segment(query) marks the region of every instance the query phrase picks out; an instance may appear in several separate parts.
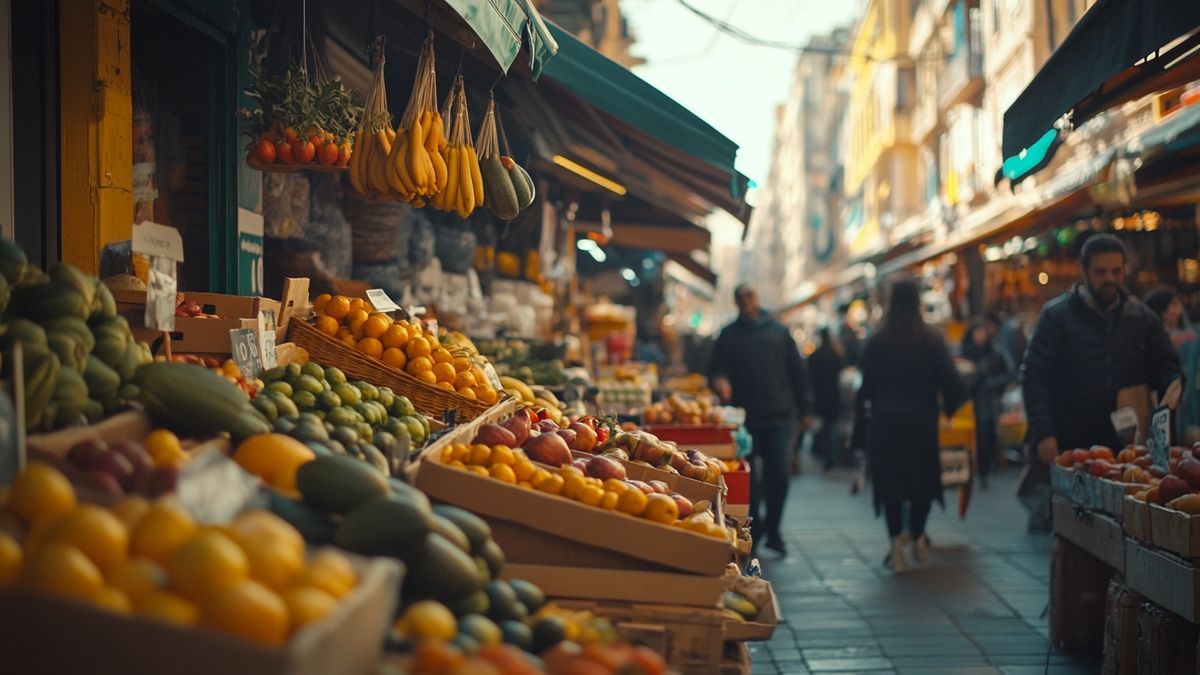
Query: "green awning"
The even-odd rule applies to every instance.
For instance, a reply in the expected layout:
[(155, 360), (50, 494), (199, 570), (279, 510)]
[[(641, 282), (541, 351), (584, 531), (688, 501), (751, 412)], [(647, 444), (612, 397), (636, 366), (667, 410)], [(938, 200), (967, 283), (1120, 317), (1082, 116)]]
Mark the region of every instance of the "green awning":
[[(1174, 54), (1159, 53), (1163, 48), (1200, 27), (1200, 0), (1098, 0), (1081, 18), (1064, 41), (1004, 114), (1002, 140), (1003, 158), (1013, 158), (1042, 138), (1063, 115), (1073, 110), (1072, 122), (1077, 126), (1101, 110), (1093, 105), (1079, 106), (1090, 98), (1102, 97), (1104, 107), (1119, 104), (1125, 96), (1109, 96), (1130, 88), (1130, 80), (1138, 81), (1142, 74), (1169, 78), (1173, 72)], [(1160, 57), (1134, 66), (1156, 52)]]
[(587, 102), (671, 147), (716, 167), (730, 175), (730, 194), (736, 199), (744, 195), (748, 180), (735, 169), (736, 144), (683, 106), (624, 67), (603, 55), (554, 24), (548, 23), (550, 33), (560, 46), (556, 57), (545, 65), (543, 74)]
[(544, 65), (558, 50), (558, 46), (530, 0), (444, 0), (471, 28), (492, 54), (503, 71), (507, 72), (521, 51), (523, 37), (527, 40), (529, 48), (530, 67), (535, 76), (540, 73)]

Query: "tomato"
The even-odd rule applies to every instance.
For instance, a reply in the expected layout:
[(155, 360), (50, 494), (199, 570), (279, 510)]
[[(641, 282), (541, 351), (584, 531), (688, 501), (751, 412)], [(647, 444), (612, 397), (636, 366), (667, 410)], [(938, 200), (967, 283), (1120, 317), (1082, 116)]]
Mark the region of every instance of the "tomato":
[(335, 164), (338, 166), (347, 166), (352, 154), (351, 146), (348, 141), (342, 143), (339, 147), (338, 157)]
[(276, 147), (273, 143), (265, 139), (260, 139), (255, 146), (254, 154), (257, 160), (263, 164), (271, 164), (275, 162), (277, 157)]
[(292, 144), (292, 154), (296, 164), (308, 164), (313, 161), (315, 154), (315, 147), (311, 142), (306, 139), (299, 139)]
[(597, 443), (600, 444), (605, 443), (609, 438), (609, 431), (607, 427), (600, 427), (596, 428)]
[(326, 166), (335, 164), (339, 157), (340, 151), (336, 144), (330, 142), (319, 145), (318, 159), (319, 163)]
[(319, 149), (324, 143), (324, 139), (320, 133), (313, 133), (308, 136), (308, 141), (313, 144), (315, 148)]
[(1111, 463), (1114, 459), (1113, 451), (1110, 448), (1097, 446), (1093, 446), (1090, 452), (1091, 458), (1099, 460), (1102, 459)]
[(292, 143), (297, 140), (299, 136), (299, 132), (293, 127), (288, 127), (284, 129), (284, 138), (288, 143)]
[(1069, 452), (1066, 452), (1059, 455), (1056, 459), (1056, 463), (1060, 466), (1067, 468), (1070, 468), (1073, 464), (1073, 453)]
[(285, 142), (281, 142), (276, 145), (276, 150), (279, 164), (292, 165), (294, 161), (291, 145)]

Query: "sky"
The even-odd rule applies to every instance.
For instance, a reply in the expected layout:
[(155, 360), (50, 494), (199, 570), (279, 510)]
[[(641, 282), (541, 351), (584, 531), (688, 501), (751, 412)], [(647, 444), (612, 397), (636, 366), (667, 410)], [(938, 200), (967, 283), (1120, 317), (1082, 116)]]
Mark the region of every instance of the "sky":
[[(633, 54), (648, 61), (633, 70), (641, 77), (683, 104), (739, 145), (737, 166), (744, 174), (759, 182), (765, 181), (771, 160), (775, 109), (786, 97), (790, 89), (796, 57), (796, 52), (747, 44), (722, 32), (690, 12), (677, 0), (621, 0), (620, 6), (634, 35)], [(849, 25), (861, 11), (863, 0), (688, 0), (689, 4), (748, 33), (767, 40), (804, 44), (814, 34), (827, 33), (839, 25)]]

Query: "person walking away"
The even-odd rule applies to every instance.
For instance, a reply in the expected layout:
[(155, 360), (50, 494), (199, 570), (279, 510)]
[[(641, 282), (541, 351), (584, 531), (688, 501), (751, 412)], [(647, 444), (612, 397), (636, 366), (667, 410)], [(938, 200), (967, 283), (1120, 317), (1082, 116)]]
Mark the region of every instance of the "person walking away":
[[(1022, 482), (1022, 491), (1034, 484), (1049, 483), (1049, 465), (1062, 450), (1100, 446), (1117, 447), (1119, 438), (1109, 415), (1116, 409), (1119, 390), (1146, 384), (1158, 395), (1160, 402), (1174, 409), (1181, 394), (1181, 364), (1162, 323), (1146, 305), (1130, 295), (1124, 287), (1127, 257), (1123, 242), (1109, 234), (1094, 234), (1084, 242), (1080, 258), (1081, 280), (1065, 293), (1047, 302), (1036, 320), (1020, 371), (1028, 424), (1027, 441), (1035, 455)], [(1045, 529), (1049, 521), (1049, 489), (1044, 489), (1031, 516), (1030, 529)]]
[(756, 545), (764, 535), (767, 548), (786, 556), (786, 548), (780, 529), (789, 483), (789, 458), (798, 425), (805, 427), (809, 404), (808, 376), (797, 346), (788, 330), (761, 308), (755, 288), (741, 284), (733, 293), (739, 312), (738, 318), (722, 330), (714, 346), (708, 374), (713, 388), (723, 401), (745, 409), (746, 427), (752, 439), (750, 513), (752, 519), (752, 538)]
[(822, 460), (826, 471), (834, 467), (838, 461), (840, 448), (838, 428), (841, 402), (840, 389), (840, 378), (844, 365), (841, 349), (828, 327), (823, 327), (819, 330), (820, 346), (809, 356), (808, 366), (812, 384), (813, 404), (813, 411), (820, 419), (820, 426), (815, 436), (814, 443), (815, 454)]
[(969, 389), (974, 415), (978, 475), (981, 487), (986, 489), (998, 452), (998, 431), (997, 426), (1003, 393), (1011, 382), (1014, 368), (1004, 350), (994, 343), (993, 334), (986, 322), (980, 320), (970, 327), (960, 349), (960, 355), (974, 365), (975, 374)]
[[(862, 382), (856, 400), (855, 436), (860, 448), (864, 440), (869, 459), (876, 513), (884, 512), (891, 550), (884, 563), (898, 574), (908, 569), (906, 546), (911, 540), (914, 558), (921, 563), (928, 559), (930, 543), (924, 527), (933, 501), (943, 504), (939, 439), (939, 412), (951, 416), (965, 400), (965, 391), (942, 335), (924, 323), (920, 309), (920, 293), (915, 281), (903, 280), (893, 285), (888, 308), (878, 332), (868, 339), (861, 362)], [(904, 512), (907, 505), (908, 533), (904, 532)]]
[(1181, 444), (1185, 446), (1200, 440), (1200, 337), (1194, 327), (1189, 325), (1184, 307), (1175, 290), (1167, 287), (1159, 287), (1148, 292), (1143, 300), (1160, 318), (1180, 358), (1184, 386), (1177, 412), (1177, 427)]

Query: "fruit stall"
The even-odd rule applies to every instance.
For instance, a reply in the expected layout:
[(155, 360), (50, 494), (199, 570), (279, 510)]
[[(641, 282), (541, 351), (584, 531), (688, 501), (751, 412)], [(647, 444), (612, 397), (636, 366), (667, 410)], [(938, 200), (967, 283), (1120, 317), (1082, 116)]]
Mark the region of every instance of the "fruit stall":
[[(563, 410), (553, 393), (497, 370), (468, 337), (387, 307), (383, 296), (306, 295), (307, 279), (289, 279), (280, 300), (185, 293), (172, 297), (177, 323), (160, 331), (145, 328), (156, 290), (129, 293), (122, 277), (103, 282), (64, 263), (42, 272), (11, 242), (3, 239), (3, 375), (26, 433), (13, 446), (0, 499), (0, 611), (7, 627), (0, 645), (19, 672), (438, 673), (703, 673), (748, 671), (746, 641), (768, 639), (782, 618), (771, 585), (746, 566), (750, 543), (744, 523), (728, 515), (727, 464), (694, 447), (634, 427)], [(675, 396), (647, 417), (702, 422), (717, 413)], [(65, 631), (85, 637), (86, 650), (46, 650)], [(238, 340), (243, 331), (273, 340)], [(264, 350), (248, 360), (240, 348)]]
[(1105, 672), (1192, 672), (1196, 669), (1197, 639), (1200, 634), (1200, 537), (1200, 447), (1168, 447), (1161, 443), (1154, 451), (1144, 446), (1130, 446), (1116, 453), (1105, 447), (1065, 450), (1051, 467), (1053, 520), (1056, 535), (1051, 576), (1051, 639), (1060, 646), (1103, 654)]

